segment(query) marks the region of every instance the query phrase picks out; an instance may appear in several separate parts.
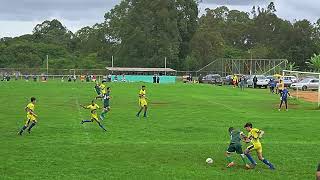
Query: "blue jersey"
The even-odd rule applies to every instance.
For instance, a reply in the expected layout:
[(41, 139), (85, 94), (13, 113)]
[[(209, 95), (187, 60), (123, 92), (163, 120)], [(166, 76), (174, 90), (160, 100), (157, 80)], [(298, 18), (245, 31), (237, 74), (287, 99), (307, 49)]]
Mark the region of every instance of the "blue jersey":
[(269, 85), (270, 83), (270, 87), (276, 87), (276, 84), (274, 80), (270, 80)]
[(281, 96), (283, 100), (286, 99), (287, 99), (289, 92), (287, 89), (284, 89), (283, 91), (282, 89)]

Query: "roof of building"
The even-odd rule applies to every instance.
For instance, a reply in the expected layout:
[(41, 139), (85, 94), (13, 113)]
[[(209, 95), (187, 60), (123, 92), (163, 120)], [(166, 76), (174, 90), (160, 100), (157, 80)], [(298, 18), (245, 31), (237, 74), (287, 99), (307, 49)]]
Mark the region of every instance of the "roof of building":
[(107, 70), (111, 71), (128, 72), (176, 72), (176, 70), (169, 68), (140, 68), (132, 67), (134, 68), (120, 67), (106, 67)]

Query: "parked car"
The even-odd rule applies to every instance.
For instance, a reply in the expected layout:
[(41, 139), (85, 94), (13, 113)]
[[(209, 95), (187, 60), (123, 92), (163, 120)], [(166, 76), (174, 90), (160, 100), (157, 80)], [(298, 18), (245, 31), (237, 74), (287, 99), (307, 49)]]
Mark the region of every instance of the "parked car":
[(220, 75), (218, 74), (211, 74), (207, 75), (202, 78), (202, 82), (206, 84), (211, 84), (220, 85), (221, 87), (222, 83), (222, 79)]
[(319, 87), (319, 79), (311, 78), (306, 78), (308, 79), (304, 79), (301, 81), (300, 82), (291, 84), (291, 88), (296, 89), (300, 89), (304, 91), (309, 90), (317, 90)]
[(285, 76), (281, 79), (283, 79), (284, 85), (286, 87), (290, 87), (293, 83), (297, 83), (298, 81), (298, 79), (294, 76)]
[(270, 80), (271, 79), (267, 79), (264, 75), (253, 75), (249, 76), (249, 77), (247, 81), (247, 86), (249, 87), (253, 87), (254, 84), (253, 81), (254, 76), (256, 76), (258, 81), (257, 82), (257, 87), (262, 88), (260, 87), (264, 87), (267, 88), (268, 84)]

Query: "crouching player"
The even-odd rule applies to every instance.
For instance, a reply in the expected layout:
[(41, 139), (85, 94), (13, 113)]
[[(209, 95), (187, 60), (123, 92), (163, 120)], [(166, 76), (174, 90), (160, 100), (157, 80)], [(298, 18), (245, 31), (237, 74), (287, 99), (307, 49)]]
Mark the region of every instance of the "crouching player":
[(246, 150), (245, 149), (245, 154), (252, 164), (252, 165), (254, 168), (257, 164), (254, 160), (250, 154), (250, 150), (251, 151), (255, 150), (259, 159), (260, 160), (265, 164), (269, 166), (269, 169), (273, 170), (275, 169), (273, 165), (268, 160), (263, 157), (262, 152), (262, 146), (260, 142), (260, 138), (263, 136), (264, 132), (264, 131), (252, 127), (252, 123), (246, 123), (244, 127), (248, 132), (249, 132), (247, 138), (246, 136), (246, 141), (248, 144), (251, 140), (252, 145), (248, 146)]
[(92, 102), (90, 105), (86, 106), (80, 105), (82, 108), (86, 109), (90, 109), (91, 113), (91, 120), (83, 120), (82, 119), (81, 124), (89, 122), (96, 122), (99, 126), (100, 127), (105, 131), (107, 131), (98, 119), (97, 110), (98, 109), (100, 108), (94, 101), (93, 99)]
[(109, 102), (111, 98), (110, 94), (111, 90), (110, 87), (107, 87), (107, 91), (106, 94), (102, 94), (102, 95), (96, 97), (96, 99), (101, 98), (103, 98), (103, 102), (104, 106), (103, 112), (101, 113), (100, 118), (102, 120), (104, 120), (106, 115), (110, 110), (110, 102)]
[(227, 168), (234, 166), (235, 164), (233, 161), (232, 157), (231, 159), (231, 154), (235, 152), (240, 155), (241, 158), (245, 166), (245, 167), (249, 169), (250, 167), (248, 164), (242, 149), (241, 141), (245, 136), (243, 133), (238, 130), (236, 130), (232, 127), (230, 127), (229, 130), (230, 135), (231, 139), (230, 144), (225, 154), (226, 158), (228, 162)]
[(31, 133), (31, 129), (36, 125), (37, 121), (37, 117), (38, 117), (35, 113), (34, 111), (35, 109), (36, 98), (32, 97), (31, 100), (31, 102), (26, 106), (25, 110), (27, 113), (27, 120), (25, 124), (22, 128), (18, 133), (18, 135), (23, 135), (21, 134), (25, 131), (24, 130), (28, 128), (28, 133)]

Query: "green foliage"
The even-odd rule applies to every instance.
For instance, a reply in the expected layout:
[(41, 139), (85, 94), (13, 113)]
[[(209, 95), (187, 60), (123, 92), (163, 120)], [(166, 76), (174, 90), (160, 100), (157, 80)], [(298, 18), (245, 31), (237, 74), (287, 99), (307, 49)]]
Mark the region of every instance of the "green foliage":
[(205, 13), (199, 17), (198, 0), (124, 0), (104, 15), (105, 20), (90, 27), (84, 27), (74, 33), (69, 30), (58, 20), (46, 21), (35, 26), (33, 33), (14, 38), (0, 38), (0, 67), (45, 67), (44, 60), (48, 54), (52, 68), (60, 68), (64, 66), (70, 68), (88, 68), (110, 66), (111, 56), (115, 56), (115, 66), (144, 67), (164, 67), (163, 60), (167, 58), (168, 67), (180, 70), (201, 68), (217, 58), (260, 58), (287, 59), (295, 65), (295, 69), (304, 70), (309, 68), (305, 62), (315, 53), (320, 54), (320, 19), (313, 24), (307, 20), (296, 21), (292, 23), (277, 17), (275, 4), (271, 2), (267, 7), (253, 7), (250, 13), (237, 10), (231, 10), (224, 6), (213, 9), (205, 9)]
[(320, 72), (320, 55), (318, 55), (314, 54), (312, 58), (311, 56), (310, 65), (314, 70), (314, 71), (319, 72)]

